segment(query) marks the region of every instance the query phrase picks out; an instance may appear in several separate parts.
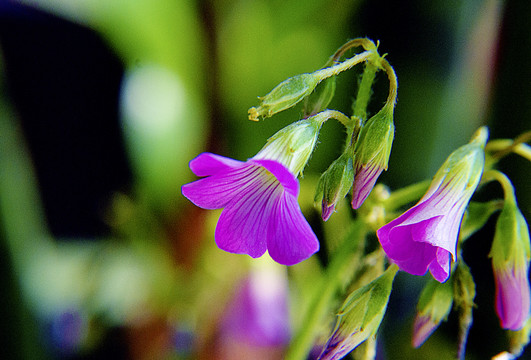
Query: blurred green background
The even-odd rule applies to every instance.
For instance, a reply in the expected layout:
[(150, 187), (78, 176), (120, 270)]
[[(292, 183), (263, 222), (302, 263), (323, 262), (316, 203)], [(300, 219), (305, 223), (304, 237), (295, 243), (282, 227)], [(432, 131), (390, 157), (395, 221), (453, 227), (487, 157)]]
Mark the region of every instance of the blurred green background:
[[(246, 257), (226, 254), (215, 248), (212, 235), (217, 214), (196, 209), (179, 194), (181, 185), (194, 179), (187, 162), (204, 150), (243, 160), (254, 155), (275, 131), (300, 118), (300, 106), (259, 123), (247, 121), (247, 109), (286, 77), (319, 69), (341, 44), (352, 38), (365, 36), (380, 41), (380, 50), (395, 68), (399, 82), (395, 141), (388, 170), (379, 180), (394, 189), (431, 177), (450, 152), (467, 141), (477, 126), (488, 124), (492, 138), (512, 138), (531, 128), (531, 33), (529, 1), (465, 0), (461, 1), (253, 0), (188, 1), (184, 0), (29, 0), (0, 3), (0, 230), (2, 294), (0, 308), (0, 356), (7, 359), (190, 358), (216, 358), (215, 325), (229, 293), (248, 266)], [(458, 326), (452, 317), (419, 351), (410, 348), (410, 331), (417, 293), (423, 280), (400, 273), (384, 323), (381, 359), (452, 359)], [(479, 290), (468, 350), (469, 359), (488, 359), (508, 346), (494, 314), (492, 275), (487, 257), (493, 222), (469, 241), (464, 250)], [(340, 153), (344, 132), (338, 124), (327, 123), (305, 175), (309, 182)], [(513, 155), (500, 165), (514, 182), (521, 210), (531, 220), (531, 164)], [(329, 107), (349, 113), (359, 76), (355, 70), (339, 76), (337, 94)], [(383, 104), (388, 81), (379, 73), (369, 110), (373, 113)], [(478, 196), (502, 196), (495, 185)], [(304, 213), (316, 220), (316, 210), (303, 204)]]

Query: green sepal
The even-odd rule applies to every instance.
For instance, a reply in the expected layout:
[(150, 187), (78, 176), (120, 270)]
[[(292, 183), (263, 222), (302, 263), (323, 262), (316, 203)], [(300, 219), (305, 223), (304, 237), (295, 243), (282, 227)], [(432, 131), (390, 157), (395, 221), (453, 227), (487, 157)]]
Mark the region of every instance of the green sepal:
[(364, 166), (370, 163), (377, 163), (378, 166), (386, 170), (388, 166), (388, 162), (394, 136), (394, 127), (393, 118), (394, 106), (386, 104), (380, 111), (369, 119), (365, 125), (361, 128), (358, 140), (355, 149), (357, 168), (359, 165)]

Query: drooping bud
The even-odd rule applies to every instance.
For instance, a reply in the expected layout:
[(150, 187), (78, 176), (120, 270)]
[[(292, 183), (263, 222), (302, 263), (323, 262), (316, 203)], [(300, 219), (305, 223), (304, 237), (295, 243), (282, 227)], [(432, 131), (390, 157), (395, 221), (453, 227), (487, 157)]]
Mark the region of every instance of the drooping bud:
[(334, 212), (336, 204), (343, 199), (349, 191), (352, 185), (354, 177), (353, 164), (351, 155), (347, 153), (343, 153), (339, 158), (335, 160), (321, 176), (317, 187), (317, 191), (315, 200), (318, 201), (322, 198), (322, 218), (324, 221), (328, 220), (331, 215)]
[(382, 275), (368, 284), (351, 293), (342, 306), (338, 314), (334, 331), (328, 340), (318, 360), (337, 360), (342, 358), (359, 345), (376, 333), (384, 316), (391, 291), (394, 278), (398, 269), (397, 265), (391, 265)]
[(250, 121), (258, 121), (259, 117), (267, 118), (277, 113), (292, 107), (313, 91), (319, 82), (319, 78), (318, 78), (312, 74), (306, 73), (289, 78), (278, 85), (269, 93), (265, 96), (260, 98), (261, 102), (260, 106), (250, 108), (248, 112)]
[(360, 207), (370, 193), (382, 171), (387, 170), (390, 153), (394, 136), (394, 125), (393, 120), (394, 104), (386, 104), (380, 111), (368, 120), (366, 124), (362, 127), (360, 133), (355, 149), (355, 177), (353, 187), (352, 207), (356, 209)]
[(530, 256), (530, 239), (528, 226), (525, 219), (517, 206), (516, 201), (506, 198), (505, 204), (497, 221), (493, 244), (489, 255), (492, 259), (492, 264), (495, 277), (496, 289), (496, 310), (502, 328), (515, 331), (522, 328), (530, 315), (530, 287), (528, 275)]
[(414, 323), (412, 345), (416, 348), (420, 347), (425, 341), (438, 327), (442, 321), (446, 319), (451, 309), (453, 302), (453, 290), (452, 283), (448, 281), (442, 284), (431, 278), (421, 293), (417, 307), (417, 314)]

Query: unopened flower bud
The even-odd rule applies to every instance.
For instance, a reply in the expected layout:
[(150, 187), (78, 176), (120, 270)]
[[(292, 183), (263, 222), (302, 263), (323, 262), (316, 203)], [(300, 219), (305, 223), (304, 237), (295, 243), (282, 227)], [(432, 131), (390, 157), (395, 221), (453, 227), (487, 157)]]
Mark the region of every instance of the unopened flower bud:
[(353, 164), (351, 155), (347, 153), (343, 153), (338, 159), (336, 159), (322, 175), (319, 181), (316, 197), (316, 202), (322, 197), (322, 218), (324, 221), (328, 220), (331, 215), (334, 212), (336, 204), (343, 199), (349, 191), (352, 185), (354, 177)]
[(415, 348), (420, 347), (425, 341), (438, 327), (442, 321), (446, 319), (451, 309), (453, 301), (453, 287), (450, 280), (442, 284), (431, 278), (421, 293), (417, 307), (417, 313), (414, 324), (412, 343)]
[(257, 108), (253, 107), (248, 110), (250, 120), (257, 121), (259, 117), (265, 118), (292, 107), (313, 91), (319, 82), (318, 78), (311, 74), (305, 73), (289, 78), (278, 85), (269, 93), (265, 96), (261, 98), (261, 105)]
[(391, 265), (379, 278), (353, 292), (345, 301), (338, 314), (335, 328), (331, 336), (328, 340), (318, 360), (336, 360), (342, 358), (359, 345), (376, 333), (385, 313), (391, 291), (394, 278), (398, 269), (396, 265)]
[(530, 239), (528, 226), (525, 219), (514, 201), (506, 201), (497, 221), (493, 244), (489, 255), (492, 259), (496, 288), (496, 309), (502, 329), (517, 330), (522, 329), (530, 314), (530, 288), (528, 275), (530, 256)]
[(304, 98), (303, 112), (303, 116), (305, 117), (314, 115), (321, 111), (325, 110), (332, 99), (335, 93), (336, 85), (336, 76), (333, 76), (320, 83), (310, 95)]
[(393, 113), (394, 109), (393, 105), (386, 104), (380, 111), (368, 120), (366, 124), (362, 127), (360, 133), (355, 149), (355, 162), (354, 166), (356, 175), (354, 180), (353, 189), (352, 207), (356, 209), (360, 207), (370, 193), (382, 171), (387, 170), (390, 153), (394, 136), (394, 132)]

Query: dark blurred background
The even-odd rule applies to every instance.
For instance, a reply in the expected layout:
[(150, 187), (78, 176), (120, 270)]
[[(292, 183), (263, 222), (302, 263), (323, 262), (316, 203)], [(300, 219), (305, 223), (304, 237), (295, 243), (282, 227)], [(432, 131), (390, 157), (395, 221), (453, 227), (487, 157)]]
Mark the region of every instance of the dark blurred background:
[[(217, 252), (210, 241), (215, 218), (191, 207), (180, 194), (180, 186), (194, 178), (187, 166), (189, 160), (205, 149), (242, 160), (254, 155), (275, 131), (300, 117), (299, 107), (257, 124), (246, 120), (248, 110), (277, 83), (292, 75), (317, 69), (348, 39), (365, 36), (380, 41), (380, 53), (386, 53), (399, 78), (399, 92), (395, 118), (396, 134), (389, 169), (379, 180), (394, 189), (431, 177), (452, 150), (468, 141), (475, 129), (486, 123), (493, 138), (512, 138), (531, 128), (531, 49), (530, 2), (525, 0), (405, 1), (310, 0), (297, 2), (256, 0), (196, 1), (172, 0), (102, 1), (1, 1), (0, 6), (0, 219), (2, 300), (0, 305), (1, 357), (7, 359), (190, 358), (194, 336), (208, 326), (197, 325), (205, 318), (204, 307), (213, 303), (235, 281), (226, 279), (243, 271), (238, 259), (232, 268), (215, 275), (210, 269), (233, 259)], [(383, 353), (386, 359), (451, 359), (455, 351), (457, 321), (452, 317), (419, 351), (410, 348), (410, 332), (416, 299), (422, 280), (400, 273), (383, 329)], [(495, 222), (491, 221), (466, 244), (463, 254), (477, 282), (478, 294), (468, 346), (469, 359), (488, 359), (508, 347), (493, 310), (494, 289), (488, 253)], [(325, 169), (341, 150), (343, 130), (335, 124), (326, 124), (306, 175), (309, 179)], [(499, 165), (513, 181), (523, 214), (531, 220), (530, 163), (512, 154)], [(329, 106), (349, 113), (359, 75), (348, 72), (338, 78), (338, 95)], [(370, 111), (377, 111), (387, 92), (386, 78), (378, 76)], [(478, 194), (478, 198), (502, 197), (501, 190), (496, 185)]]

